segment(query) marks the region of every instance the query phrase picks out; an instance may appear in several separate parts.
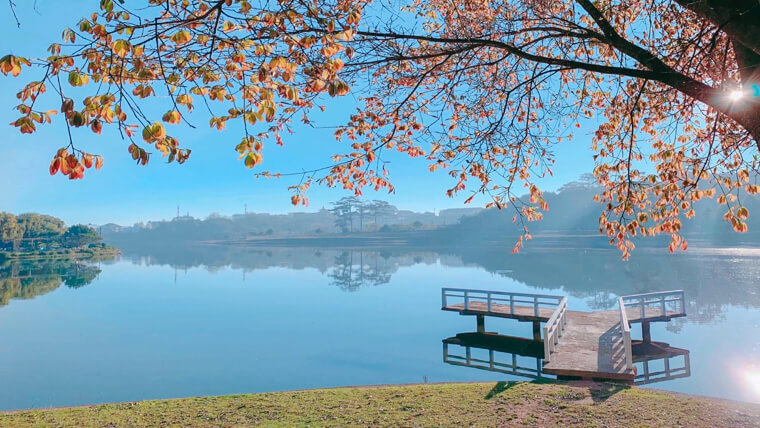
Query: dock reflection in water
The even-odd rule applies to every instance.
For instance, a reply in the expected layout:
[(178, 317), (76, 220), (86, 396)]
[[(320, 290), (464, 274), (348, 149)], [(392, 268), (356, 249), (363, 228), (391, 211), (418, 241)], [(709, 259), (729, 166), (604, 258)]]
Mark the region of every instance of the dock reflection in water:
[(553, 375), (543, 373), (542, 368), (544, 352), (543, 345), (541, 341), (489, 333), (461, 333), (443, 340), (443, 361), (449, 364), (470, 367), (495, 372), (535, 379), (556, 379)]
[[(452, 365), (468, 367), (532, 379), (567, 379), (542, 372), (544, 352), (542, 341), (489, 333), (465, 332), (443, 340), (443, 362)], [(632, 348), (636, 374), (633, 385), (644, 385), (691, 376), (689, 350), (673, 347), (663, 342), (652, 342), (634, 341)]]
[(689, 354), (689, 350), (673, 347), (663, 342), (650, 342), (634, 341), (632, 347), (634, 363), (637, 369), (637, 373), (634, 379), (634, 384), (639, 385), (649, 384), (681, 378), (689, 377), (691, 375)]

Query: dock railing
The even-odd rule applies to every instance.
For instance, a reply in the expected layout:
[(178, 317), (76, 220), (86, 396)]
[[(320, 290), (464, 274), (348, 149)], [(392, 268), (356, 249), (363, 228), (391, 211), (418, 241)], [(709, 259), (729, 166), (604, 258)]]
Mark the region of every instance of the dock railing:
[(623, 333), (626, 369), (633, 369), (633, 358), (631, 340), (631, 333), (630, 326), (627, 315), (626, 306), (624, 302), (624, 298), (620, 296), (619, 300), (620, 320), (622, 335)]
[(567, 303), (567, 297), (562, 297), (557, 307), (543, 328), (544, 338), (544, 361), (549, 363), (551, 355), (564, 331), (566, 323)]
[(647, 319), (671, 316), (685, 316), (685, 298), (683, 290), (675, 290), (673, 291), (658, 292), (621, 296), (621, 312), (623, 307), (628, 308), (639, 308), (640, 312), (640, 317), (642, 321)]
[(562, 296), (494, 291), (469, 289), (451, 288), (442, 288), (442, 308), (446, 308), (454, 304), (463, 303), (463, 310), (471, 310), (471, 302), (482, 302), (486, 304), (487, 312), (492, 312), (493, 305), (509, 305), (511, 314), (515, 314), (515, 306), (532, 306), (534, 316), (539, 317), (539, 308), (546, 307), (557, 309), (566, 298)]

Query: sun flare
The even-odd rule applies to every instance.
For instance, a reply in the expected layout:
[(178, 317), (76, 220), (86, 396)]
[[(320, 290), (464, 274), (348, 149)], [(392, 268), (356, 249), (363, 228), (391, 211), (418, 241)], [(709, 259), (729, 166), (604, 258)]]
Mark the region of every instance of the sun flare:
[(748, 372), (746, 376), (746, 381), (751, 391), (758, 397), (760, 397), (760, 369), (756, 369)]
[(740, 90), (734, 90), (729, 93), (729, 97), (731, 100), (732, 101), (737, 101), (744, 97), (744, 92)]
[(760, 402), (760, 365), (751, 363), (738, 365), (735, 373), (739, 381), (741, 386), (745, 393), (745, 397), (754, 402)]

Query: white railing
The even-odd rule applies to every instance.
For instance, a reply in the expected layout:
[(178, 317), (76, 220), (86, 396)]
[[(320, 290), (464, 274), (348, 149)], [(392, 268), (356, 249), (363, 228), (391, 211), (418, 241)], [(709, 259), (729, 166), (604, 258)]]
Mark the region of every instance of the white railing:
[(620, 296), (619, 300), (620, 320), (621, 330), (623, 335), (624, 343), (624, 348), (626, 365), (626, 369), (633, 369), (633, 358), (631, 340), (630, 326), (627, 315), (626, 306), (624, 302), (624, 298)]
[(639, 308), (641, 320), (648, 318), (655, 318), (669, 316), (682, 316), (686, 315), (685, 308), (685, 298), (683, 290), (668, 291), (621, 296), (621, 307), (630, 308)]
[[(492, 312), (493, 305), (509, 305), (510, 309), (509, 314), (514, 314), (515, 310), (515, 306), (522, 306), (529, 305), (533, 307), (533, 313), (535, 317), (539, 317), (539, 309), (542, 307), (557, 308), (565, 297), (561, 296), (538, 294), (518, 293), (495, 291), (452, 288), (442, 288), (442, 308), (446, 308), (450, 305), (458, 304), (463, 301), (463, 306), (464, 310), (471, 310), (471, 302), (480, 302), (485, 303), (487, 312)], [(455, 299), (455, 304), (450, 301)]]
[(567, 297), (561, 297), (559, 304), (543, 328), (544, 338), (544, 361), (549, 363), (551, 354), (554, 350), (558, 342), (564, 331), (566, 323), (567, 303)]

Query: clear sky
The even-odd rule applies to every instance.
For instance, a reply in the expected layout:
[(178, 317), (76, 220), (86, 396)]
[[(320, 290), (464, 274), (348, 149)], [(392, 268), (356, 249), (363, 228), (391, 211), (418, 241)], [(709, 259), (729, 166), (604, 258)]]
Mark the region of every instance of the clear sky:
[[(85, 129), (74, 130), (75, 143), (84, 151), (105, 155), (105, 166), (99, 171), (88, 171), (83, 180), (71, 181), (60, 175), (51, 177), (47, 170), (55, 150), (68, 144), (64, 122), (39, 127), (36, 133), (24, 136), (9, 124), (20, 115), (12, 107), (18, 104), (15, 94), (27, 81), (41, 78), (40, 72), (27, 69), (18, 79), (0, 75), (0, 127), (4, 127), (0, 141), (0, 210), (16, 213), (34, 211), (58, 216), (68, 223), (108, 223), (132, 224), (137, 221), (164, 219), (174, 217), (178, 204), (182, 213), (203, 217), (211, 213), (232, 214), (242, 212), (245, 203), (249, 212), (267, 212), (278, 213), (318, 209), (350, 193), (344, 190), (313, 187), (309, 194), (311, 205), (307, 208), (291, 206), (287, 187), (293, 183), (292, 177), (279, 180), (257, 179), (238, 159), (234, 147), (243, 135), (233, 127), (221, 132), (207, 128), (208, 117), (199, 115), (193, 122), (198, 128), (172, 126), (168, 131), (194, 152), (188, 162), (183, 165), (165, 163), (157, 153), (147, 166), (136, 166), (127, 152), (128, 143), (122, 141), (116, 130), (106, 127), (100, 137)], [(0, 56), (10, 53), (27, 57), (44, 57), (49, 43), (60, 42), (61, 31), (98, 8), (98, 0), (37, 0), (37, 12), (32, 7), (32, 2), (17, 2), (17, 10), (22, 26), (18, 29), (6, 4), (0, 5)], [(445, 173), (429, 173), (426, 161), (397, 154), (383, 157), (389, 161), (390, 177), (397, 190), (393, 195), (366, 189), (365, 198), (387, 200), (401, 208), (423, 211), (462, 207), (466, 194), (449, 199), (444, 191), (453, 184)], [(335, 141), (330, 130), (302, 127), (285, 139), (285, 147), (265, 146), (263, 169), (284, 172), (328, 166), (331, 154), (346, 152), (347, 146)], [(589, 133), (585, 126), (573, 141), (562, 144), (555, 149), (557, 161), (553, 176), (541, 182), (543, 190), (552, 190), (592, 170), (593, 164)], [(328, 111), (317, 118), (321, 126), (344, 123), (355, 102), (347, 98), (325, 102)], [(49, 98), (45, 109), (60, 109)], [(475, 199), (471, 206), (483, 205), (487, 199)]]

